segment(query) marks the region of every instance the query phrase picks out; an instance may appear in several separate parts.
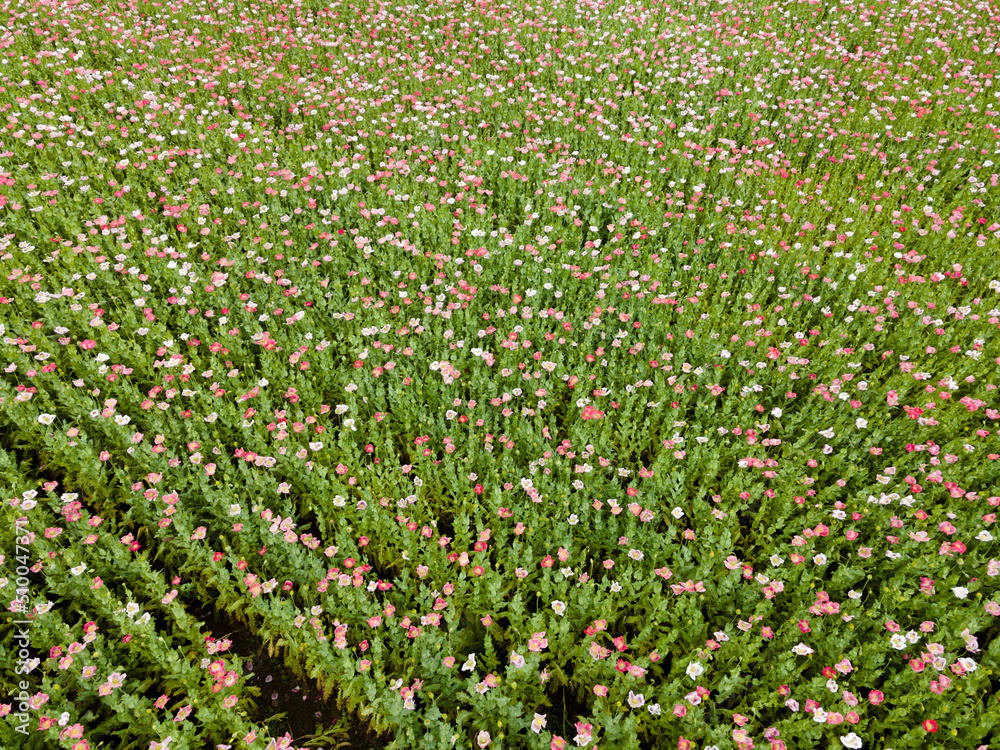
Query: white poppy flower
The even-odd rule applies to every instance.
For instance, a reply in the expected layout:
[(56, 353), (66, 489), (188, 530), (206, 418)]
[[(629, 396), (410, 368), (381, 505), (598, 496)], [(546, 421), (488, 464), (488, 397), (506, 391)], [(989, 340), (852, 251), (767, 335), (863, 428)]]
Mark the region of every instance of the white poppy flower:
[(852, 732), (841, 738), (841, 741), (844, 746), (853, 750), (857, 750), (862, 747), (863, 741), (856, 733)]
[(695, 679), (703, 673), (704, 669), (703, 665), (699, 662), (695, 661), (687, 666), (686, 673), (690, 678)]

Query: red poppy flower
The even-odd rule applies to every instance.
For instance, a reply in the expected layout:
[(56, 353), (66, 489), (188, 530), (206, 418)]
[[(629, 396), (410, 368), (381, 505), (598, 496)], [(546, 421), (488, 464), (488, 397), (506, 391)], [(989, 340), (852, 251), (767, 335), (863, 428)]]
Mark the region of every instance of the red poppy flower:
[(923, 728), (928, 732), (937, 732), (937, 722), (931, 719), (923, 721)]

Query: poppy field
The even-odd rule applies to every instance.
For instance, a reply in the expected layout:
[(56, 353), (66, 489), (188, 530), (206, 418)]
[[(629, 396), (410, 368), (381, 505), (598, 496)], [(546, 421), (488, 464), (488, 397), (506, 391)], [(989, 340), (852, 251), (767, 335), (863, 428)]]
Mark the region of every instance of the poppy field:
[(990, 750), (1000, 729), (1000, 549), (993, 533), (1000, 501), (1000, 6), (989, 2), (809, 2), (256, 0), (48, 0), (0, 5), (0, 599), (0, 746), (42, 750), (279, 750), (302, 748), (798, 750), (802, 748)]

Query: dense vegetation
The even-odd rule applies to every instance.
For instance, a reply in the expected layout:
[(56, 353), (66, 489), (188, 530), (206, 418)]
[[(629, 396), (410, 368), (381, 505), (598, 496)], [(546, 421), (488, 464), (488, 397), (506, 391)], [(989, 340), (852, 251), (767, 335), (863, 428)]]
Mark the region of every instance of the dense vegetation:
[(998, 10), (992, 3), (426, 2), (132, 2), (5, 2), (0, 14), (0, 587), (10, 610), (0, 625), (0, 745), (29, 748), (261, 748), (358, 746), (402, 748), (986, 748), (1000, 717), (996, 508), (1000, 501), (1000, 297)]

